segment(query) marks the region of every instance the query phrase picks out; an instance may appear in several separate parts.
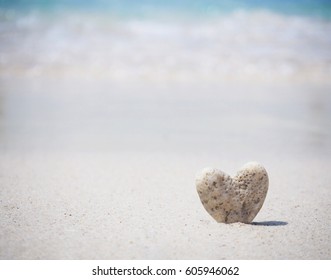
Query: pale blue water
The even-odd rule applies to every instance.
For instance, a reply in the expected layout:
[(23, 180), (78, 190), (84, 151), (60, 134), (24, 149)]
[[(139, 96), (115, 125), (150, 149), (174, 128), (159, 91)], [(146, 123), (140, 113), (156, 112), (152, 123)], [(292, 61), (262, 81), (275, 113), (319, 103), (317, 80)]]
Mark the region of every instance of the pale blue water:
[(13, 75), (100, 78), (117, 81), (129, 80), (158, 81), (264, 81), (290, 81), (327, 82), (331, 80), (331, 0), (286, 0), (270, 1), (254, 0), (250, 1), (238, 0), (196, 0), (170, 1), (98, 0), (93, 1), (81, 0), (30, 0), (0, 0), (0, 78)]
[(180, 13), (196, 15), (214, 15), (232, 12), (239, 9), (252, 11), (260, 9), (268, 10), (279, 13), (310, 16), (326, 18), (330, 18), (331, 14), (331, 0), (183, 0), (179, 1), (173, 0), (164, 1), (142, 0), (138, 1), (132, 0), (96, 0), (92, 1), (86, 0), (0, 0), (0, 7), (27, 10), (35, 9), (44, 11), (69, 9), (70, 10), (84, 10), (113, 13), (118, 15), (135, 16), (150, 16), (154, 14), (165, 13)]

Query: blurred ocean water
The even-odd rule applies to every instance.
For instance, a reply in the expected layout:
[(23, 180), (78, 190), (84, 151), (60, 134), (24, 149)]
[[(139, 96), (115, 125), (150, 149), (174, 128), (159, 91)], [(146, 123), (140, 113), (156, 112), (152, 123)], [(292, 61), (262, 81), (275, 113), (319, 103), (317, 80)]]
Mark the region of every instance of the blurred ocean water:
[(201, 0), (167, 1), (99, 0), (95, 1), (61, 0), (57, 1), (27, 0), (8, 1), (0, 0), (0, 77), (26, 76), (31, 77), (75, 77), (87, 79), (104, 79), (118, 81), (245, 81), (269, 82), (288, 81), (326, 83), (331, 81), (331, 1), (321, 0), (316, 1), (302, 0), (291, 1), (281, 0), (277, 1)]
[(180, 14), (187, 13), (195, 16), (200, 15), (214, 15), (228, 13), (239, 9), (251, 11), (258, 9), (265, 9), (284, 14), (293, 14), (326, 18), (331, 18), (331, 0), (236, 0), (166, 0), (142, 0), (138, 1), (134, 0), (95, 0), (91, 1), (87, 0), (0, 0), (1, 7), (14, 9), (23, 11), (36, 10), (44, 11), (61, 10), (86, 10), (100, 12), (102, 11), (123, 16), (155, 16), (163, 13)]

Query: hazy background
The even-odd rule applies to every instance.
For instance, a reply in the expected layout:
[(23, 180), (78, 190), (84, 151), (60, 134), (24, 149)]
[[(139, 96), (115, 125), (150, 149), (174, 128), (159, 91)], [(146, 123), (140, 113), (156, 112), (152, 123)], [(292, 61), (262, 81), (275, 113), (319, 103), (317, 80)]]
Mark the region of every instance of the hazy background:
[[(0, 1), (0, 110), (2, 118), (0, 147), (7, 151), (10, 147), (29, 150), (45, 147), (60, 150), (97, 150), (140, 149), (172, 150), (174, 146), (180, 151), (201, 149), (203, 151), (214, 145), (223, 153), (233, 149), (233, 145), (246, 153), (250, 147), (258, 152), (265, 146), (264, 153), (278, 152), (293, 143), (288, 150), (308, 151), (313, 146), (313, 154), (317, 151), (324, 155), (329, 142), (330, 118), (331, 42), (331, 1), (310, 1), (306, 0), (288, 1), (225, 1), (132, 1), (128, 0), (66, 1)], [(291, 134), (295, 128), (299, 135), (282, 137), (280, 128)], [(257, 135), (265, 130), (275, 134), (262, 134), (259, 138), (268, 138), (257, 145)], [(244, 147), (241, 142), (244, 138), (247, 142)]]
[(2, 1), (0, 3), (0, 71), (1, 77), (20, 75), (27, 77), (52, 77), (57, 78), (104, 79), (126, 83), (134, 81), (170, 82), (174, 81), (203, 83), (231, 81), (238, 82), (306, 82), (323, 83), (330, 80), (331, 68), (331, 2), (326, 0), (264, 1), (215, 0), (171, 1), (133, 1), (129, 0), (63, 1)]

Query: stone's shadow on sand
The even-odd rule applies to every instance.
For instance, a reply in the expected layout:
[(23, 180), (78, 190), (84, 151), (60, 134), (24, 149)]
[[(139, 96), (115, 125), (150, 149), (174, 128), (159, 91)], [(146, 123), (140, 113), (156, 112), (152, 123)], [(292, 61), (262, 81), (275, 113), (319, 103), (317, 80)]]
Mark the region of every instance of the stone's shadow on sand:
[(264, 221), (262, 222), (252, 222), (251, 225), (260, 226), (285, 226), (289, 223), (282, 221)]

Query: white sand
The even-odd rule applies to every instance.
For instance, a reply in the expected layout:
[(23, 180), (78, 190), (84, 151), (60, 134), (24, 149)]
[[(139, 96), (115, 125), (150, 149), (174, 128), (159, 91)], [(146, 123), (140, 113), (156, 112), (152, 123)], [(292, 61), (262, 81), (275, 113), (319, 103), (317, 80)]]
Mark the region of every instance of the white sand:
[[(97, 82), (80, 86), (24, 81), (1, 81), (0, 101), (0, 259), (331, 259), (331, 171), (331, 99), (328, 87), (314, 86), (254, 87), (214, 86), (122, 87)], [(207, 166), (219, 168), (232, 175), (245, 163), (252, 160), (261, 162), (268, 170), (270, 182), (267, 198), (253, 224), (217, 224), (206, 212), (200, 202), (194, 186), (195, 173)]]

